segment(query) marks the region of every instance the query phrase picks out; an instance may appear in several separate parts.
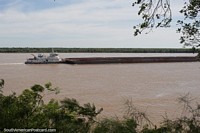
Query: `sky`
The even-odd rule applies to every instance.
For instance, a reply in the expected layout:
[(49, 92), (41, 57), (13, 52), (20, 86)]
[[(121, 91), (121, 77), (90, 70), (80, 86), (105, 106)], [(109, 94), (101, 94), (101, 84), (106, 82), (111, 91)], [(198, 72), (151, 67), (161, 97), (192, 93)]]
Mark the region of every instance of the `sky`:
[[(184, 46), (179, 43), (180, 34), (176, 33), (177, 28), (175, 24), (170, 28), (162, 28), (156, 29), (149, 33), (134, 37), (133, 32), (133, 26), (141, 22), (141, 18), (137, 14), (138, 8), (133, 8), (132, 4), (135, 0), (55, 0), (0, 0), (0, 47), (54, 47), (77, 48), (180, 48)], [(180, 3), (183, 0), (176, 0), (172, 5), (174, 21), (182, 15), (178, 12), (181, 8)]]

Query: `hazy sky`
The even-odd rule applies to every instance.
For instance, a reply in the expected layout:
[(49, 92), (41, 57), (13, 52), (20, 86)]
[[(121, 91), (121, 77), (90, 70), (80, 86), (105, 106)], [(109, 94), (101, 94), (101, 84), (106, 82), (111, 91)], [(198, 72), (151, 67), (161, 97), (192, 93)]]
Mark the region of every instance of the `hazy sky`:
[[(54, 3), (54, 0), (0, 0), (0, 47), (84, 47), (114, 47), (127, 48), (131, 47), (136, 48), (140, 47), (145, 48), (168, 47), (166, 48), (179, 47), (183, 47), (179, 42), (179, 38), (180, 34), (176, 33), (175, 23), (171, 28), (163, 29), (157, 29), (147, 35), (143, 35), (136, 37), (133, 36), (133, 26), (141, 21), (137, 14), (137, 8), (132, 7), (133, 0), (56, 0)], [(172, 5), (172, 10), (176, 12), (173, 13), (175, 20), (182, 15), (178, 13), (182, 0), (176, 0)]]

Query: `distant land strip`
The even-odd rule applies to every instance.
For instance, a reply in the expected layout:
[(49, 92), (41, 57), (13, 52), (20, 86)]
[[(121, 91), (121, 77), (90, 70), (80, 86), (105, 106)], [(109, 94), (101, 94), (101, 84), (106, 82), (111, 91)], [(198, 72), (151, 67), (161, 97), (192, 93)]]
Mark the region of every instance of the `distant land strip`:
[[(195, 49), (195, 50), (191, 48), (53, 48), (55, 52), (62, 53), (194, 53), (192, 52), (196, 53), (200, 52), (200, 49)], [(0, 53), (50, 53), (52, 50), (52, 48), (18, 48), (14, 47), (16, 48), (0, 48)]]

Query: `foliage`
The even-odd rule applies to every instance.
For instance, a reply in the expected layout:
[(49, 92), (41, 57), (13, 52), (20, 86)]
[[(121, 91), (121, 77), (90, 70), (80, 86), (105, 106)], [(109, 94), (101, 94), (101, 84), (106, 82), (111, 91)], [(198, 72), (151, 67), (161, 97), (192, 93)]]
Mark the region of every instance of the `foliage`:
[[(126, 107), (126, 111), (123, 117), (123, 118), (120, 119), (116, 117), (117, 118), (106, 118), (100, 121), (97, 125), (94, 131), (94, 133), (137, 133), (145, 127), (150, 127), (153, 125), (152, 123), (147, 117), (145, 113), (138, 110), (137, 109), (133, 104), (133, 102), (129, 100), (128, 99), (125, 103)], [(148, 130), (150, 129), (148, 128), (147, 128)]]
[(0, 79), (0, 93), (2, 93), (2, 92), (1, 88), (2, 89), (4, 85), (4, 80), (2, 79)]
[[(76, 99), (72, 99), (66, 98), (60, 101), (53, 99), (46, 103), (43, 100), (45, 95), (47, 91), (58, 93), (58, 88), (53, 88), (50, 82), (43, 86), (39, 85), (35, 85), (28, 89), (24, 90), (20, 95), (13, 94), (6, 96), (1, 93), (0, 96), (0, 132), (5, 128), (9, 129), (14, 128), (21, 129), (42, 128), (46, 129), (47, 128), (56, 129), (56, 132), (63, 133), (200, 133), (200, 106), (197, 102), (196, 106), (192, 106), (192, 101), (189, 94), (179, 98), (180, 104), (183, 104), (183, 115), (179, 118), (171, 120), (166, 117), (159, 127), (157, 127), (150, 121), (145, 113), (137, 110), (133, 105), (132, 101), (127, 100), (125, 104), (126, 111), (123, 118), (106, 118), (98, 120), (95, 118), (102, 112), (103, 108), (97, 110), (94, 104), (87, 103), (82, 106)], [(4, 80), (0, 80), (0, 87), (2, 88), (4, 84)]]
[(156, 1), (148, 0), (135, 0), (137, 1), (133, 3), (133, 6), (139, 5), (139, 8), (138, 15), (141, 15), (143, 22), (140, 24), (136, 26), (134, 26), (135, 31), (134, 34), (136, 36), (141, 33), (144, 29), (150, 28), (151, 29), (155, 27), (169, 27), (172, 19), (172, 12), (171, 12), (169, 0), (159, 0), (155, 2)]
[(181, 26), (177, 31), (182, 33), (183, 34), (181, 38), (180, 37), (181, 43), (185, 43), (185, 44), (190, 46), (192, 45), (196, 46), (200, 46), (200, 14), (199, 15), (200, 9), (200, 1), (198, 0), (191, 0), (187, 3), (186, 1), (183, 7), (180, 11), (184, 16), (184, 20), (178, 20), (178, 24), (182, 25)]
[(145, 113), (139, 111), (133, 106), (132, 101), (127, 101), (125, 105), (127, 105), (126, 110), (127, 108), (127, 112), (125, 116), (121, 119), (115, 118), (116, 119), (110, 118), (111, 119), (106, 118), (99, 122), (94, 131), (94, 133), (199, 133), (200, 131), (200, 106), (197, 102), (196, 106), (192, 106), (191, 99), (188, 94), (179, 98), (180, 104), (183, 104), (184, 109), (183, 110), (185, 114), (184, 114), (179, 118), (177, 118), (173, 120), (171, 120), (166, 117), (163, 121), (159, 127), (158, 127), (151, 122), (148, 118)]
[(107, 118), (105, 119), (104, 119), (101, 121), (100, 122), (96, 127), (94, 131), (94, 133), (134, 133), (138, 132), (136, 130), (137, 124), (135, 120), (130, 118), (131, 119), (128, 119), (120, 120), (116, 118), (117, 119), (110, 119), (112, 118), (108, 119)]
[[(138, 15), (142, 16), (143, 22), (133, 27), (134, 29), (134, 35), (136, 36), (142, 33), (144, 29), (148, 29), (152, 30), (153, 28), (164, 27), (170, 27), (170, 24), (172, 20), (172, 12), (170, 8), (170, 0), (155, 0), (157, 1), (149, 0), (136, 0), (133, 4), (133, 6), (139, 5), (139, 8)], [(181, 11), (179, 12), (183, 14), (183, 20), (178, 20), (177, 22), (181, 27), (177, 29), (177, 31), (182, 33), (182, 35), (180, 39), (180, 43), (184, 43), (184, 45), (188, 46), (196, 46), (196, 47), (200, 46), (200, 19), (199, 21), (200, 13), (199, 15), (200, 9), (200, 1), (198, 0), (190, 0), (187, 2), (183, 2), (183, 8), (179, 10)]]
[(179, 100), (180, 104), (183, 104), (184, 109), (183, 110), (185, 114), (180, 117), (181, 118), (176, 118), (175, 120), (171, 120), (167, 118), (164, 118), (164, 120), (159, 128), (151, 129), (144, 128), (142, 132), (145, 133), (200, 133), (200, 104), (196, 103), (196, 106), (192, 106), (192, 100), (189, 95), (188, 93), (187, 95), (180, 97)]
[[(52, 88), (51, 83), (49, 83), (44, 86), (38, 85), (31, 86), (31, 89), (26, 89), (18, 96), (14, 93), (8, 96), (0, 95), (0, 129), (2, 130), (5, 128), (9, 129), (10, 128), (21, 128), (19, 129), (28, 128), (55, 128), (58, 132), (71, 133), (79, 133), (89, 132), (90, 126), (94, 121), (95, 117), (103, 110), (101, 109), (97, 111), (95, 106), (88, 103), (82, 106), (74, 99), (65, 99), (60, 102), (53, 99), (46, 104), (44, 103), (43, 99), (45, 95), (45, 91), (51, 91), (57, 93), (57, 88)], [(0, 84), (3, 85), (3, 79)]]

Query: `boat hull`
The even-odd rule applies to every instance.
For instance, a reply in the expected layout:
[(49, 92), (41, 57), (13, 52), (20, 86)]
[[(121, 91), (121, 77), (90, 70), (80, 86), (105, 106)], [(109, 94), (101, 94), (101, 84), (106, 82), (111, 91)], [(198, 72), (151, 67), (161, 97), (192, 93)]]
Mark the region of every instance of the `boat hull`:
[(60, 61), (58, 62), (25, 62), (25, 64), (61, 64), (66, 62)]

